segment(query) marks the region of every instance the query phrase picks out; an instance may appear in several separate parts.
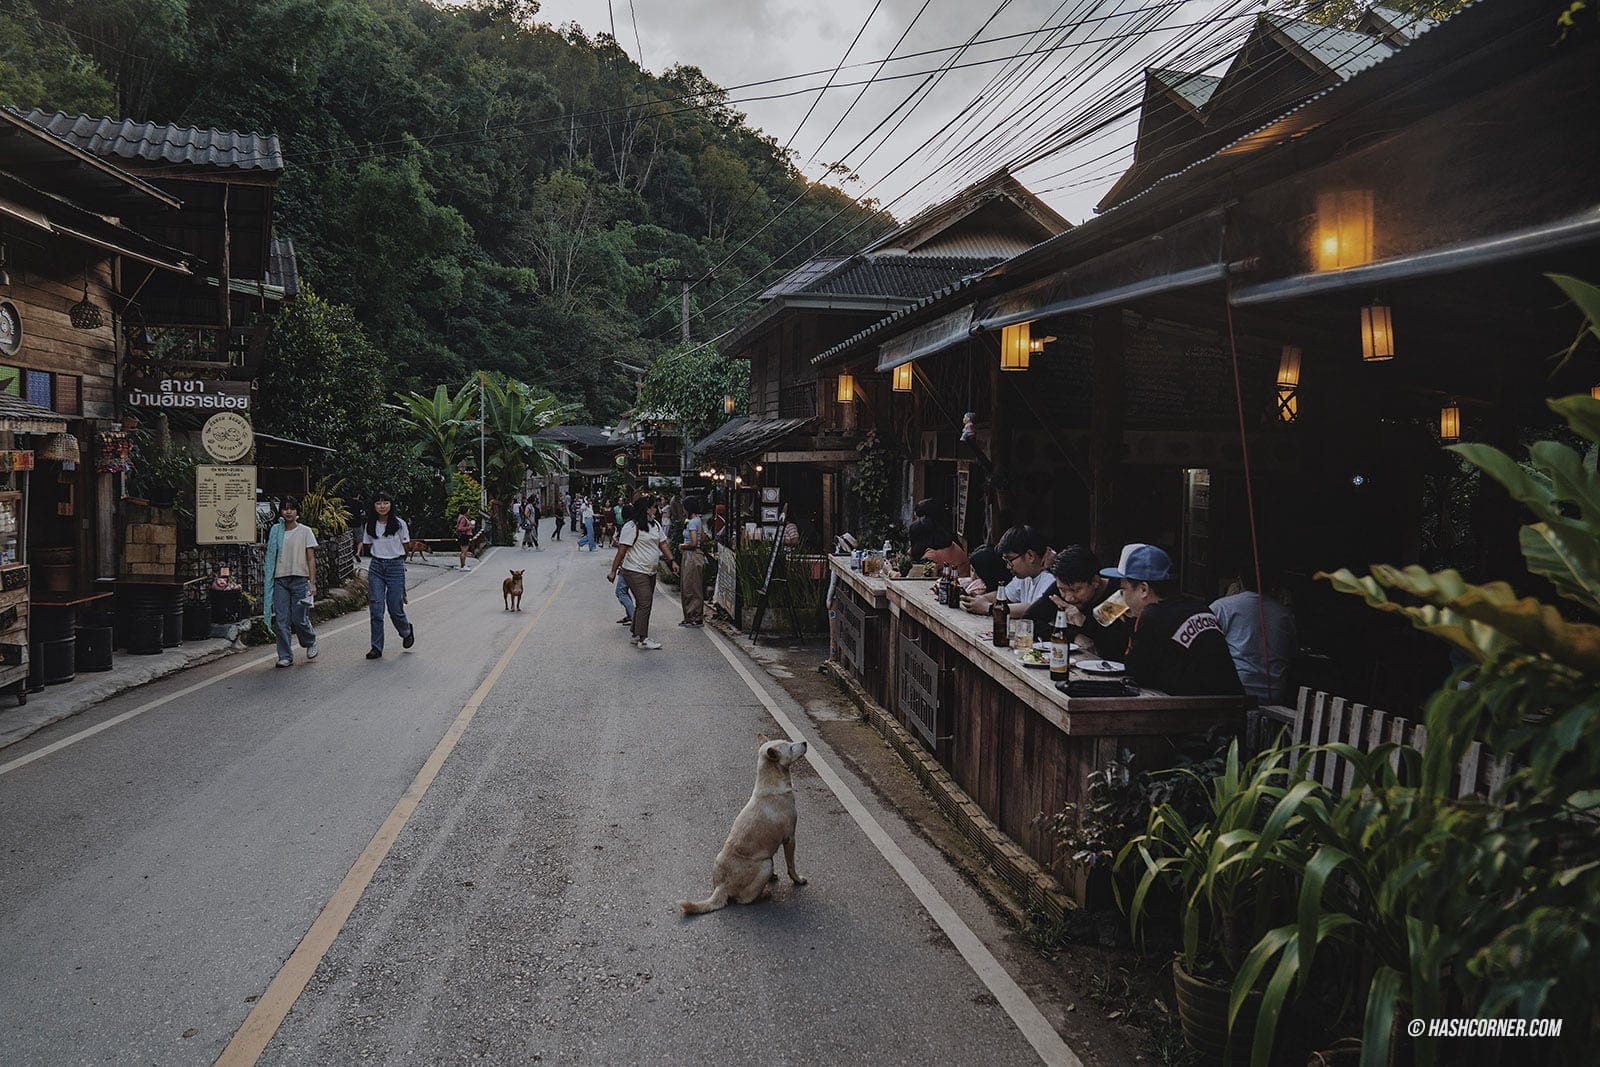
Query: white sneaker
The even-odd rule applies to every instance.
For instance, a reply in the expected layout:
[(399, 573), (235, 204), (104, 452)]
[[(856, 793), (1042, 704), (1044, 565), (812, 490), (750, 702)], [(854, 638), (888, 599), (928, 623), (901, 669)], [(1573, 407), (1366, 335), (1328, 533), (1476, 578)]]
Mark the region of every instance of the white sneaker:
[(638, 641), (638, 648), (646, 650), (658, 650), (663, 647), (660, 643), (652, 639), (646, 638)]
[(305, 650), (305, 654), (308, 661), (315, 660), (318, 656), (319, 650), (317, 641), (314, 639), (311, 645)]

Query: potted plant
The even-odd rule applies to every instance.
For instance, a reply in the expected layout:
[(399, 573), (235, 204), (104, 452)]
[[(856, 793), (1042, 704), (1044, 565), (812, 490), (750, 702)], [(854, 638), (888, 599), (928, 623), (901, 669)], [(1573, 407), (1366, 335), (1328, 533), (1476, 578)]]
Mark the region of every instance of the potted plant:
[(1236, 1004), (1229, 1003), (1234, 980), (1252, 947), (1288, 914), (1294, 891), (1290, 872), (1279, 853), (1301, 850), (1302, 819), (1279, 804), (1304, 777), (1299, 749), (1272, 748), (1242, 763), (1237, 742), (1230, 744), (1219, 773), (1209, 777), (1189, 766), (1169, 773), (1192, 777), (1205, 796), (1204, 816), (1194, 825), (1173, 802), (1153, 806), (1144, 830), (1125, 844), (1116, 858), (1116, 870), (1131, 870), (1134, 882), (1131, 898), (1124, 900), (1121, 884), (1115, 887), (1136, 938), (1146, 922), (1153, 891), (1163, 884), (1178, 903), (1182, 942), (1174, 964), (1175, 993), (1185, 1041), (1196, 1050), (1233, 1063), (1244, 1063), (1261, 996), (1253, 989)]

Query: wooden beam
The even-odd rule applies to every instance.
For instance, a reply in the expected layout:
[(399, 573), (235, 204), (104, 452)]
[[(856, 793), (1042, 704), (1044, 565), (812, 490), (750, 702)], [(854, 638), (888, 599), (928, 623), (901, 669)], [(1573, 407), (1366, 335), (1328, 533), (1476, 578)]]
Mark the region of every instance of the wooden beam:
[(1121, 545), (1121, 531), (1116, 515), (1116, 492), (1121, 466), (1125, 409), (1125, 342), (1123, 312), (1119, 306), (1093, 312), (1093, 407), (1091, 415), (1090, 476), (1090, 516), (1091, 544), (1103, 557), (1114, 558)]

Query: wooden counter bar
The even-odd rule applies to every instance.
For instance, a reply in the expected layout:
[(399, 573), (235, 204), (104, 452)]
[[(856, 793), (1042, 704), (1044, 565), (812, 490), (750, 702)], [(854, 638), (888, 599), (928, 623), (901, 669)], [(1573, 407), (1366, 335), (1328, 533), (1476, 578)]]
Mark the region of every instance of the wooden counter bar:
[(875, 701), (885, 708), (893, 710), (896, 702), (894, 692), (895, 662), (893, 640), (893, 624), (887, 597), (888, 579), (881, 577), (869, 577), (849, 568), (849, 557), (830, 557), (830, 564), (839, 584), (833, 607), (835, 618), (834, 636), (844, 665)]
[[(994, 648), (990, 618), (940, 606), (931, 595), (932, 580), (882, 580), (852, 575), (840, 584), (863, 602), (881, 592), (893, 624), (886, 627), (894, 685), (850, 667), (873, 698), (916, 735), (991, 820), (1040, 864), (1057, 872), (1074, 896), (1083, 900), (1086, 887), (1076, 871), (1057, 868), (1049, 819), (1067, 805), (1087, 802), (1087, 777), (1130, 751), (1143, 769), (1156, 769), (1176, 762), (1173, 736), (1203, 734), (1214, 727), (1240, 728), (1249, 700), (1235, 697), (1176, 697), (1149, 689), (1131, 697), (1069, 697), (1055, 688), (1046, 670), (1026, 668), (1009, 648)], [(848, 560), (834, 564), (849, 576)], [(1074, 669), (1074, 679), (1092, 677)]]

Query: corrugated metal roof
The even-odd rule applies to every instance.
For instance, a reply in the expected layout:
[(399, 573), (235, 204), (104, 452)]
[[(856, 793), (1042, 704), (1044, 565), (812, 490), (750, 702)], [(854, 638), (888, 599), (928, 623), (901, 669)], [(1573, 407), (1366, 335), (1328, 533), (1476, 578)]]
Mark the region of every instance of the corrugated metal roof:
[(278, 135), (136, 122), (130, 119), (100, 118), (34, 109), (23, 114), (26, 119), (73, 145), (99, 156), (164, 163), (281, 173), (285, 168)]
[(1219, 76), (1185, 72), (1169, 69), (1151, 68), (1147, 73), (1165, 88), (1178, 94), (1193, 108), (1198, 109), (1205, 105), (1223, 79)]
[(584, 448), (601, 447), (616, 444), (607, 428), (598, 426), (580, 425), (564, 425), (541, 430), (536, 436), (577, 445)]
[(807, 294), (877, 296), (915, 299), (977, 273), (981, 273), (1005, 258), (1000, 256), (973, 257), (904, 255), (857, 259), (845, 268), (819, 279), (804, 290)]
[(1316, 60), (1342, 79), (1346, 79), (1392, 55), (1396, 49), (1384, 41), (1364, 33), (1316, 24), (1279, 15), (1263, 15), (1274, 29), (1286, 36)]
[(986, 276), (980, 274), (966, 277), (924, 297), (913, 304), (894, 312), (812, 358), (811, 363), (820, 365), (838, 356), (858, 348), (869, 340), (924, 309), (971, 288)]
[(943, 235), (917, 248), (918, 255), (997, 259), (1005, 259), (1038, 243), (1022, 235), (994, 232), (990, 233)]
[(693, 445), (691, 451), (698, 458), (720, 458), (730, 460), (739, 460), (766, 450), (782, 438), (801, 429), (815, 420), (810, 418), (772, 419), (755, 419), (739, 417), (729, 421)]
[(298, 296), (300, 289), (297, 258), (292, 239), (275, 235), (271, 240), (266, 282), (281, 288), (286, 299), (293, 299)]
[(765, 301), (780, 296), (801, 291), (821, 277), (826, 275), (849, 261), (850, 256), (839, 256), (835, 257), (821, 257), (807, 261), (760, 294), (758, 300)]

